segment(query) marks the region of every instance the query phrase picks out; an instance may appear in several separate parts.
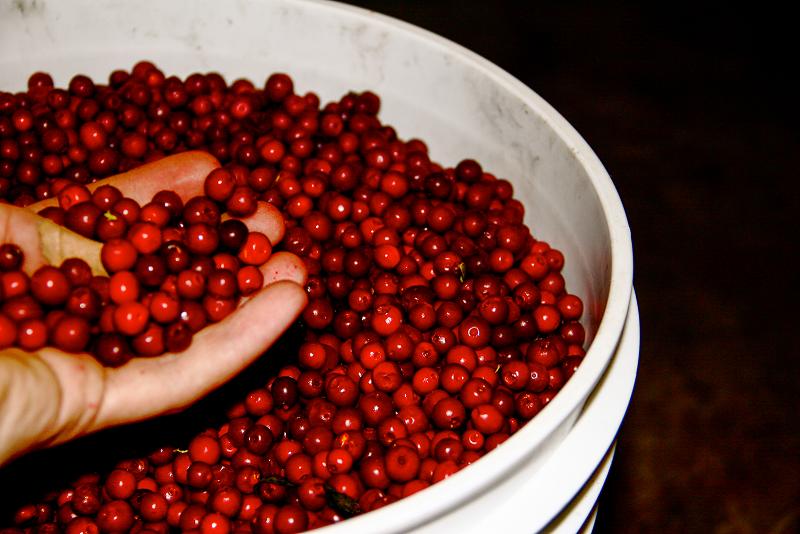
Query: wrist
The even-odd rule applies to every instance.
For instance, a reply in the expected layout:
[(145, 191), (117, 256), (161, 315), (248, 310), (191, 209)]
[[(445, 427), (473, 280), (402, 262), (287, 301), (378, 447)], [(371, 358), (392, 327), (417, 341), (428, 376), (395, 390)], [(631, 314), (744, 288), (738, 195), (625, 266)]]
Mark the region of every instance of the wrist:
[(44, 441), (51, 439), (54, 433), (59, 410), (60, 390), (57, 379), (48, 364), (36, 356), (16, 349), (6, 349), (0, 355), (0, 465), (17, 456), (36, 448)]

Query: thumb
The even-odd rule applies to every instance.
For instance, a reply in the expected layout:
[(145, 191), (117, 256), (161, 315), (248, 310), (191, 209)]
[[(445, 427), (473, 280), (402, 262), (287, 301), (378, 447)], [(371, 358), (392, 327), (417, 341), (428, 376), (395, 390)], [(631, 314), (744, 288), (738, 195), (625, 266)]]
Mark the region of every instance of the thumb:
[(24, 252), (25, 256), (24, 270), (30, 274), (42, 265), (48, 264), (57, 266), (70, 257), (81, 257), (90, 265), (94, 274), (107, 274), (101, 262), (101, 243), (82, 236), (27, 209), (0, 203), (0, 243), (12, 242), (18, 244)]

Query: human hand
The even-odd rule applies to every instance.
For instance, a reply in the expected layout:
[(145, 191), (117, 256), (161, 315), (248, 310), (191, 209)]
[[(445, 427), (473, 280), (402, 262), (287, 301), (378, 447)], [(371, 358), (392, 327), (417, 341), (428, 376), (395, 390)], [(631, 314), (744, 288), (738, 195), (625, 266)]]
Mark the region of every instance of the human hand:
[[(135, 358), (119, 368), (106, 368), (88, 354), (72, 354), (48, 347), (30, 354), (14, 347), (0, 350), (0, 464), (34, 449), (54, 445), (105, 428), (181, 410), (233, 377), (266, 350), (296, 318), (306, 303), (305, 285), (306, 273), (302, 260), (291, 254), (277, 251), (261, 268), (264, 278), (264, 288), (241, 302), (233, 314), (195, 334), (190, 348), (180, 353), (169, 353), (153, 358)], [(25, 271), (32, 272), (46, 263), (57, 265), (64, 259), (74, 256), (82, 257), (96, 270), (103, 270), (99, 258), (101, 245), (37, 215), (37, 211), (54, 201), (35, 204), (26, 209), (0, 204), (0, 243), (14, 241), (25, 253)], [(93, 184), (110, 183), (142, 205), (166, 185), (185, 199), (202, 193), (204, 177), (219, 163), (212, 157), (201, 152), (190, 152), (169, 157)], [(258, 212), (244, 220), (251, 230), (264, 232), (273, 244), (282, 238), (284, 231), (282, 215), (269, 204), (259, 203)]]

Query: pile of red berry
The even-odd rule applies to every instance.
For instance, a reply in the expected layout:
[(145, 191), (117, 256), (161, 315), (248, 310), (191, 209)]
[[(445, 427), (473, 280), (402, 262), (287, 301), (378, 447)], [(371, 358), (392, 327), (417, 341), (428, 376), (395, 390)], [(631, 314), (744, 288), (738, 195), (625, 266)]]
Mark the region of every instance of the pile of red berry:
[[(32, 75), (27, 94), (0, 94), (0, 196), (20, 205), (59, 195), (73, 187), (167, 154), (190, 149), (206, 149), (225, 165), (206, 185), (205, 205), (235, 213), (246, 197), (269, 202), (284, 213), (287, 230), (279, 248), (301, 256), (307, 268), (309, 304), (303, 313), (304, 338), (293, 348), (297, 356), (228, 409), (226, 423), (201, 432), (182, 449), (143, 442), (141, 457), (120, 461), (114, 471), (83, 476), (44, 501), (20, 508), (13, 520), (18, 531), (166, 532), (172, 528), (208, 532), (295, 533), (378, 508), (444, 479), (494, 449), (542, 409), (578, 367), (585, 353), (581, 300), (565, 290), (563, 254), (535, 238), (523, 223), (524, 206), (513, 198), (511, 184), (486, 172), (472, 159), (447, 169), (431, 161), (424, 142), (402, 140), (376, 117), (381, 103), (374, 93), (349, 94), (322, 107), (315, 94), (296, 94), (290, 77), (273, 73), (261, 89), (242, 79), (229, 85), (217, 74), (167, 77), (151, 64), (142, 61), (131, 72), (115, 71), (105, 87), (77, 75), (66, 90), (55, 89), (48, 75)], [(152, 201), (161, 217), (183, 216), (184, 245), (169, 248), (164, 225), (117, 207), (122, 198), (92, 209), (93, 197), (43, 213), (80, 232), (135, 251), (105, 262), (111, 274), (132, 271), (139, 284), (161, 288), (165, 282), (148, 285), (149, 267), (138, 268), (141, 257), (158, 257), (180, 293), (180, 272), (201, 272), (208, 289), (211, 273), (223, 269), (210, 259), (199, 269), (188, 263), (173, 271), (173, 254), (209, 255), (189, 229), (208, 222), (189, 221), (200, 208), (170, 208), (164, 198)], [(161, 228), (161, 246), (149, 246), (147, 226)], [(108, 211), (127, 222), (124, 231), (109, 229)], [(95, 215), (70, 214), (80, 205)]]

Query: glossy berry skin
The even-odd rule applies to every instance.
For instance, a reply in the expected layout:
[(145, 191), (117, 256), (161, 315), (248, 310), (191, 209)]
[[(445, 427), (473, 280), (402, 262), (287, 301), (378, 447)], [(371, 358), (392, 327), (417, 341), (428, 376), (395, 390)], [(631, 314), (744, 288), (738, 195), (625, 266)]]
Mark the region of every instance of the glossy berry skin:
[(108, 272), (113, 273), (120, 271), (130, 270), (134, 267), (138, 254), (136, 248), (128, 241), (121, 239), (113, 239), (106, 242), (101, 249), (101, 261)]
[(80, 258), (68, 258), (64, 260), (59, 268), (67, 278), (72, 287), (89, 285), (93, 274), (90, 267), (86, 261)]
[(163, 520), (167, 516), (168, 505), (167, 501), (161, 494), (153, 492), (143, 494), (140, 502), (139, 513), (143, 519), (150, 522), (155, 522)]
[(133, 300), (132, 302), (125, 302), (116, 308), (113, 315), (114, 325), (118, 332), (130, 336), (134, 336), (142, 332), (146, 328), (149, 317), (149, 310), (142, 304)]
[(97, 524), (102, 532), (123, 532), (128, 530), (133, 526), (134, 520), (134, 513), (131, 507), (126, 501), (120, 500), (115, 500), (103, 505), (98, 512), (97, 517)]
[(385, 458), (387, 475), (395, 482), (407, 482), (413, 479), (417, 476), (420, 465), (420, 461), (417, 452), (413, 449), (402, 446), (390, 448), (387, 452)]
[(502, 413), (494, 406), (489, 404), (479, 406), (472, 410), (471, 420), (476, 429), (480, 431), (484, 434), (492, 434), (498, 432), (503, 428), (504, 420)]
[(224, 248), (233, 252), (238, 252), (244, 243), (249, 233), (248, 227), (241, 220), (235, 219), (229, 219), (222, 222), (219, 227), (219, 235), (220, 243)]
[(208, 256), (216, 250), (219, 242), (219, 238), (217, 230), (212, 226), (205, 223), (196, 223), (189, 226), (186, 231), (186, 245), (193, 254)]
[(56, 306), (65, 302), (69, 295), (70, 287), (69, 279), (57, 268), (50, 266), (42, 266), (32, 275), (30, 286), (31, 292), (36, 299), (43, 304), (50, 306)]
[(111, 498), (124, 500), (130, 498), (136, 490), (136, 480), (134, 475), (128, 471), (121, 469), (116, 469), (109, 474), (104, 487)]
[(47, 344), (47, 326), (41, 319), (27, 319), (18, 324), (16, 336), (16, 341), (19, 347), (27, 351), (32, 352), (42, 348)]
[(70, 315), (66, 315), (56, 323), (51, 333), (50, 340), (55, 347), (67, 352), (75, 353), (84, 351), (88, 346), (90, 339), (90, 326), (87, 320), (81, 317)]
[(465, 420), (466, 414), (463, 404), (455, 398), (447, 397), (437, 403), (434, 407), (432, 418), (437, 427), (444, 429), (455, 429), (460, 427)]
[(6, 243), (1, 245), (0, 246), (0, 271), (6, 272), (18, 270), (22, 265), (24, 256), (19, 246), (12, 243)]
[(261, 265), (265, 263), (272, 253), (272, 246), (269, 240), (263, 233), (257, 232), (250, 232), (239, 250), (238, 256), (241, 261), (248, 265)]
[(302, 532), (306, 530), (308, 523), (308, 519), (307, 512), (299, 506), (291, 505), (287, 505), (280, 508), (275, 517), (275, 531), (280, 534), (290, 534)]
[(221, 450), (219, 442), (215, 437), (201, 434), (193, 439), (189, 444), (188, 450), (191, 461), (197, 461), (212, 465), (216, 464), (220, 460)]
[(162, 233), (158, 226), (152, 223), (144, 222), (138, 222), (131, 226), (128, 232), (128, 239), (139, 254), (151, 254), (159, 250), (162, 243)]
[[(165, 361), (176, 361), (208, 324), (223, 320), (273, 276), (271, 262), (278, 266), (296, 253), (308, 273), (306, 306), (296, 324), (242, 377), (209, 403), (226, 402), (192, 434), (178, 433), (145, 457), (123, 461), (96, 475), (87, 475), (18, 512), (20, 529), (35, 531), (104, 532), (299, 532), (343, 520), (350, 505), (364, 514), (451, 476), (498, 446), (549, 403), (583, 361), (587, 333), (580, 323), (584, 303), (567, 291), (562, 253), (532, 236), (510, 183), (466, 159), (449, 168), (432, 161), (424, 141), (403, 139), (379, 118), (380, 99), (370, 92), (348, 94), (323, 106), (315, 93), (296, 94), (291, 78), (278, 72), (259, 85), (243, 79), (229, 82), (216, 73), (170, 76), (144, 60), (110, 75), (107, 85), (79, 74), (62, 90), (41, 72), (31, 77), (27, 93), (0, 95), (0, 199), (24, 205), (49, 197), (60, 203), (40, 214), (102, 243), (101, 260), (108, 276), (95, 274), (84, 260), (73, 259), (33, 276), (24, 274), (21, 248), (0, 244), (0, 348), (16, 347), (33, 352), (49, 345), (70, 352), (88, 352), (108, 367), (120, 367), (136, 357), (170, 354)], [(175, 152), (197, 149), (209, 152), (221, 163), (202, 182), (202, 194), (185, 198), (171, 190), (160, 191), (150, 200), (129, 198), (111, 185), (86, 186), (109, 173), (126, 171)], [(284, 217), (285, 235), (273, 244), (251, 215), (267, 206)]]
[(226, 202), (233, 192), (236, 182), (234, 176), (226, 169), (220, 168), (212, 171), (207, 177), (204, 182), (204, 192), (206, 196), (218, 202)]
[(112, 333), (100, 334), (97, 339), (93, 342), (93, 352), (100, 362), (109, 367), (117, 367), (126, 363), (130, 360), (133, 355), (129, 345), (124, 336)]
[(112, 301), (117, 304), (121, 304), (127, 302), (132, 302), (138, 300), (140, 291), (139, 279), (131, 271), (119, 271), (112, 275), (109, 282), (109, 295)]

